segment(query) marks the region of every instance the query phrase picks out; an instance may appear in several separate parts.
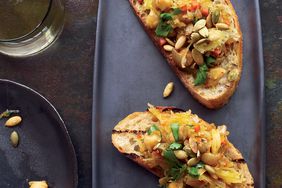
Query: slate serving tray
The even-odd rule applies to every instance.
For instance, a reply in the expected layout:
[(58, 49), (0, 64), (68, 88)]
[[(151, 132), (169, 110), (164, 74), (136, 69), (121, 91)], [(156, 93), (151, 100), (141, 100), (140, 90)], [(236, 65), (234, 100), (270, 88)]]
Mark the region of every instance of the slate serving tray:
[[(238, 14), (243, 35), (244, 41), (243, 57), (244, 61), (242, 77), (238, 89), (227, 105), (218, 110), (209, 110), (194, 100), (171, 70), (165, 60), (144, 31), (134, 14), (127, 0), (102, 0), (99, 4), (94, 75), (93, 108), (93, 187), (102, 188), (131, 188), (158, 187), (157, 178), (119, 153), (111, 144), (111, 130), (117, 123), (127, 115), (136, 111), (144, 111), (147, 107), (147, 102), (157, 105), (170, 105), (185, 109), (190, 109), (204, 119), (217, 124), (226, 124), (230, 133), (230, 140), (243, 154), (254, 178), (256, 188), (265, 187), (265, 150), (264, 145), (265, 141), (264, 88), (264, 76), (260, 17), (258, 0), (231, 0)], [(169, 81), (173, 81), (175, 85), (174, 93), (167, 99), (162, 99), (162, 92), (165, 86)]]
[[(4, 126), (6, 118), (0, 120), (0, 185), (1, 188), (29, 188), (28, 181), (37, 181), (46, 180), (50, 188), (76, 188), (78, 181), (78, 174), (76, 155), (70, 138), (68, 132), (62, 119), (52, 104), (40, 94), (28, 87), (12, 81), (0, 79), (0, 114), (7, 109), (20, 110), (19, 114), (22, 118), (22, 123), (15, 127), (9, 128)], [(12, 131), (17, 131), (19, 135), (19, 144), (17, 148), (13, 147), (10, 142), (10, 135)]]

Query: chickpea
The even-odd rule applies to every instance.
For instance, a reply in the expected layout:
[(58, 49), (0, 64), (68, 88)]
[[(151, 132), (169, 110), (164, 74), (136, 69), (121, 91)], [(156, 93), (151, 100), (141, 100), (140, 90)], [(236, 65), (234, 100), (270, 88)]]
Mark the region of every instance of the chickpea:
[(146, 26), (147, 26), (152, 29), (157, 27), (157, 26), (159, 22), (159, 17), (152, 9), (149, 14), (146, 18)]
[(173, 3), (173, 0), (154, 0), (155, 7), (161, 10), (162, 11), (163, 11), (172, 7)]
[(155, 146), (161, 141), (161, 137), (159, 135), (153, 134), (151, 135), (145, 135), (144, 139), (144, 143), (146, 147), (149, 151), (152, 151)]

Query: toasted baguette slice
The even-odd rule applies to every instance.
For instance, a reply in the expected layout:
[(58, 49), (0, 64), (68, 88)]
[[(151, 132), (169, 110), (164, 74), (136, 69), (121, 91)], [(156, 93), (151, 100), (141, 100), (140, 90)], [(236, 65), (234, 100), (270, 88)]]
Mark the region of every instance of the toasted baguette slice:
[[(150, 107), (148, 111), (142, 112), (136, 112), (129, 115), (115, 126), (112, 132), (112, 142), (119, 152), (123, 154), (151, 172), (160, 178), (160, 184), (170, 187), (170, 184), (175, 184), (177, 188), (192, 187), (250, 187), (254, 187), (254, 182), (246, 163), (240, 152), (227, 139), (228, 133), (225, 126), (221, 126), (217, 128), (212, 124), (208, 123), (194, 115), (190, 111), (186, 112), (180, 110), (173, 107)], [(187, 162), (191, 157), (196, 156), (206, 164), (199, 171), (204, 174), (197, 177), (193, 177), (188, 173), (179, 174), (178, 180), (168, 176), (170, 167), (169, 161), (164, 158), (164, 153), (169, 148), (163, 148), (163, 145), (168, 145), (175, 142), (168, 124), (170, 122), (178, 123), (179, 127), (179, 138), (178, 142), (184, 146), (183, 151), (188, 152), (188, 157), (179, 159), (184, 166), (187, 167)], [(216, 172), (212, 175), (205, 169), (208, 161), (202, 157), (205, 155), (205, 153), (213, 153), (220, 156), (215, 164), (210, 164)], [(214, 151), (214, 137), (210, 135), (217, 133), (219, 132), (221, 141), (218, 151)], [(199, 139), (196, 143), (196, 146), (192, 146), (194, 138), (201, 138), (202, 141), (206, 140), (209, 147), (204, 151), (201, 149)], [(234, 177), (224, 177), (223, 170), (230, 171), (235, 170)], [(159, 132), (161, 135), (159, 142), (152, 141), (152, 137), (160, 136)], [(196, 153), (193, 152), (194, 148), (198, 148)], [(226, 165), (231, 168), (227, 168), (221, 165)], [(159, 129), (152, 129), (152, 126), (156, 127)], [(151, 130), (150, 135), (147, 130)], [(183, 124), (189, 122), (189, 125)], [(192, 152), (190, 151), (192, 147)]]
[[(172, 69), (195, 99), (207, 107), (213, 109), (219, 108), (226, 104), (237, 88), (241, 76), (242, 68), (242, 35), (236, 13), (230, 1), (231, 0), (173, 0), (129, 0), (130, 3), (135, 13), (143, 25), (145, 30), (166, 59)], [(172, 13), (172, 9), (178, 8), (183, 9), (182, 5), (189, 6), (192, 1), (200, 4), (198, 10), (216, 9), (215, 7), (221, 4), (226, 7), (220, 9), (222, 15), (226, 15), (226, 17), (219, 19), (220, 23), (226, 21), (229, 25), (229, 31), (233, 31), (236, 32), (236, 39), (231, 38), (223, 44), (219, 45), (217, 49), (222, 49), (221, 54), (214, 54), (216, 49), (208, 50), (203, 53), (204, 57), (211, 55), (216, 58), (217, 65), (207, 71), (207, 77), (205, 82), (199, 85), (195, 85), (195, 80), (197, 76), (197, 68), (198, 66), (191, 54), (191, 53), (196, 43), (191, 42), (191, 32), (187, 28), (190, 23), (186, 16), (186, 9), (184, 14), (187, 19), (181, 22), (180, 18), (172, 24), (174, 29), (172, 34), (170, 34), (166, 37), (157, 36), (156, 31), (157, 24), (160, 23), (160, 15), (163, 13)], [(184, 31), (187, 40), (182, 48), (176, 50), (176, 46), (175, 44), (182, 34)], [(167, 51), (164, 47), (168, 45), (174, 46), (174, 54), (179, 54), (186, 57), (186, 62), (179, 58), (171, 52), (171, 47)], [(196, 14), (197, 10), (195, 12), (187, 10), (187, 15)], [(207, 16), (202, 16), (202, 19), (208, 20)], [(208, 16), (212, 17), (212, 12), (210, 11)], [(214, 32), (216, 26), (214, 24), (212, 27)], [(184, 51), (186, 50), (188, 45), (188, 53)], [(169, 2), (174, 2), (170, 6)], [(166, 1), (168, 5), (164, 5)]]

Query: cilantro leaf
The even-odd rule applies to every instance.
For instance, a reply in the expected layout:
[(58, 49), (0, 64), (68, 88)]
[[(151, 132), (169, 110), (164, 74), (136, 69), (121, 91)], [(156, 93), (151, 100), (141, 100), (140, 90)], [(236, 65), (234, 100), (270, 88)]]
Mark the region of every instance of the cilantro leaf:
[(187, 166), (185, 165), (181, 166), (180, 168), (174, 167), (170, 168), (167, 172), (167, 175), (174, 181), (180, 179), (184, 174), (187, 170)]
[(171, 25), (166, 22), (173, 19), (173, 14), (169, 13), (162, 13), (160, 16), (160, 21), (155, 31), (156, 35), (162, 37), (167, 37), (167, 36), (173, 29)]
[(159, 129), (156, 125), (152, 125), (147, 132), (150, 136), (154, 131), (160, 130)]
[(179, 8), (175, 8), (173, 11), (173, 15), (177, 15), (182, 13), (182, 10)]
[(205, 58), (206, 65), (209, 67), (213, 67), (213, 66), (216, 61), (217, 60), (213, 57), (209, 56)]
[(19, 113), (19, 110), (8, 110), (7, 108), (7, 110), (1, 113), (0, 115), (0, 119), (5, 118), (3, 117), (8, 117), (13, 113)]
[(159, 16), (161, 17), (161, 21), (165, 21), (172, 20), (172, 16), (174, 16), (170, 13), (163, 13)]
[(195, 178), (198, 178), (200, 174), (199, 175), (198, 168), (194, 167), (191, 167), (187, 169), (189, 175)]
[(179, 125), (177, 123), (173, 123), (170, 125), (171, 129), (171, 130), (173, 134), (174, 138), (176, 142), (179, 140)]
[(174, 150), (168, 149), (164, 151), (163, 155), (164, 159), (168, 162), (171, 167), (181, 167), (182, 165), (182, 164), (176, 157), (173, 151)]
[(180, 144), (175, 142), (173, 143), (168, 147), (173, 150), (178, 150), (183, 148), (182, 144)]
[(156, 35), (162, 37), (167, 37), (169, 33), (173, 30), (172, 26), (162, 21), (161, 20), (157, 27), (155, 31)]
[(207, 74), (208, 68), (206, 64), (202, 64), (204, 65), (200, 65), (199, 68), (197, 72), (196, 78), (194, 82), (194, 85), (200, 85), (205, 83), (207, 78)]

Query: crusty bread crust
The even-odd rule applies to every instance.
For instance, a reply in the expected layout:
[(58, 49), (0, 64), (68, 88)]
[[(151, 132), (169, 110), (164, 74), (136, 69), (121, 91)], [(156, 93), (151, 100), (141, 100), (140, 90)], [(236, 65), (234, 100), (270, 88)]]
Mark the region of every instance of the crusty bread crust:
[(190, 82), (188, 77), (187, 74), (179, 69), (174, 61), (173, 61), (171, 53), (165, 51), (159, 42), (159, 38), (155, 35), (154, 31), (147, 27), (146, 28), (145, 22), (141, 15), (136, 6), (134, 6), (134, 0), (129, 0), (130, 3), (134, 11), (134, 12), (139, 19), (145, 30), (155, 45), (160, 51), (167, 60), (167, 61), (171, 68), (179, 78), (194, 98), (196, 99), (202, 104), (208, 108), (213, 109), (217, 109), (225, 105), (229, 100), (235, 91), (239, 83), (241, 77), (242, 69), (242, 53), (243, 45), (242, 34), (239, 23), (237, 14), (236, 13), (230, 1), (231, 0), (225, 0), (227, 4), (231, 9), (232, 11), (236, 29), (237, 29), (239, 34), (240, 34), (240, 40), (236, 43), (235, 44), (233, 49), (234, 49), (238, 57), (238, 66), (239, 74), (238, 79), (230, 83), (230, 84), (226, 90), (219, 95), (218, 95), (213, 98), (208, 97), (203, 95), (194, 85), (194, 84)]
[[(152, 121), (153, 116), (150, 112), (147, 111), (143, 112), (136, 112), (129, 115), (115, 126), (112, 132), (112, 141), (113, 145), (117, 148), (119, 152), (123, 154), (141, 166), (148, 170), (152, 173), (159, 177), (163, 177), (164, 173), (162, 169), (157, 167), (151, 167), (147, 160), (146, 162), (146, 157), (140, 152), (136, 152), (131, 144), (132, 140), (138, 140), (138, 134), (144, 135), (146, 132), (144, 127), (149, 127), (153, 124), (156, 124), (156, 122)], [(235, 148), (233, 144), (228, 141), (225, 145), (224, 151), (225, 151), (224, 155), (231, 159), (232, 161), (236, 162), (238, 168), (241, 169), (246, 180), (245, 186), (239, 186), (242, 188), (249, 188), (254, 187), (254, 181), (246, 163), (242, 155), (239, 150)], [(173, 107), (157, 107), (164, 112), (168, 110), (178, 111), (180, 110)], [(143, 122), (139, 123), (141, 118), (146, 118)], [(138, 126), (136, 122), (138, 122)]]

